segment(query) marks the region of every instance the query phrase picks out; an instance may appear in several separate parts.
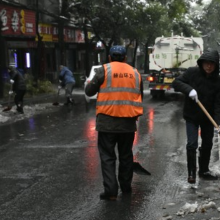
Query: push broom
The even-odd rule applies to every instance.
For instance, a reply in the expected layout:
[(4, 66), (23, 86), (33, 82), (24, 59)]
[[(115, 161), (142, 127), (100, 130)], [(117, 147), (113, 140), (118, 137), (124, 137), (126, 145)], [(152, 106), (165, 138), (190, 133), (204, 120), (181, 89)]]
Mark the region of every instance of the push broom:
[[(199, 106), (203, 111), (209, 119), (216, 129), (219, 129), (219, 126), (217, 124), (208, 112), (200, 101), (198, 99), (197, 103)], [(220, 130), (218, 133), (220, 134)]]

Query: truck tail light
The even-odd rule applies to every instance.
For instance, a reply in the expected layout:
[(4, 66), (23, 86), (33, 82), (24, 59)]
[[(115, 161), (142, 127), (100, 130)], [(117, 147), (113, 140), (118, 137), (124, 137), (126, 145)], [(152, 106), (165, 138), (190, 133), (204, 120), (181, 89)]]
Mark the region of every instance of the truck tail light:
[(150, 82), (153, 82), (154, 81), (154, 77), (150, 76), (148, 78), (147, 76), (147, 80)]

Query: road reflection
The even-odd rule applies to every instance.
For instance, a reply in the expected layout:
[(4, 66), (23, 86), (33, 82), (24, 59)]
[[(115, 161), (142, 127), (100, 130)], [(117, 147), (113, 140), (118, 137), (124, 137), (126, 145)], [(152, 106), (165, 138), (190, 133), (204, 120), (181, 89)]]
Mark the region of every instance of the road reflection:
[(152, 146), (150, 147), (154, 146), (153, 129), (154, 131), (154, 110), (153, 108), (149, 108), (148, 110), (147, 125), (148, 129), (149, 141), (149, 146)]
[(91, 117), (89, 118), (88, 118), (84, 127), (84, 135), (83, 135), (86, 139), (88, 142), (88, 146), (94, 147), (97, 146), (97, 132), (95, 128), (96, 128), (96, 121), (95, 117)]

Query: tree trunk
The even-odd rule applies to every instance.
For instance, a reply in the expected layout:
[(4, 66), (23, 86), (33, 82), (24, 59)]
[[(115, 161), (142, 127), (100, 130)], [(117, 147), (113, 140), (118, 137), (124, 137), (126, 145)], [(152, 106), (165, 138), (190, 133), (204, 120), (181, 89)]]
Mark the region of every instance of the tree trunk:
[(149, 73), (149, 61), (148, 46), (148, 42), (146, 42), (145, 45), (145, 58), (144, 67), (144, 71), (145, 75), (147, 73)]
[(89, 42), (90, 44), (88, 37), (88, 32), (86, 24), (87, 26), (87, 21), (86, 19), (83, 23), (84, 38), (85, 42), (85, 74), (88, 78), (90, 72), (89, 57), (90, 49)]
[(135, 67), (136, 63), (137, 50), (138, 46), (139, 45), (137, 40), (136, 40), (134, 52), (133, 57), (132, 66)]
[(64, 34), (64, 23), (61, 19), (59, 22), (58, 30), (59, 42), (60, 58), (61, 62), (60, 64), (65, 66), (66, 64), (66, 58), (65, 47), (64, 36), (63, 32)]

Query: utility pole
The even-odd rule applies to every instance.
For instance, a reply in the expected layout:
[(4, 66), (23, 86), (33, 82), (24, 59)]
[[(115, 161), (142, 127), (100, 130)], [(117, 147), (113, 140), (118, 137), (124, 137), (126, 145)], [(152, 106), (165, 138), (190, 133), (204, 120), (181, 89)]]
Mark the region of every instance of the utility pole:
[(64, 35), (64, 21), (61, 19), (59, 19), (58, 24), (58, 39), (59, 43), (60, 57), (61, 65), (66, 65), (66, 57), (65, 50)]
[(87, 19), (84, 19), (83, 24), (84, 37), (85, 43), (85, 69), (86, 73), (85, 73), (88, 78), (90, 71), (89, 61), (90, 61), (89, 59), (90, 47), (88, 35), (87, 25), (87, 21), (88, 23)]
[(58, 23), (58, 38), (60, 54), (60, 61), (62, 65), (66, 65), (66, 53), (65, 46), (66, 48), (64, 37), (64, 25), (66, 20), (67, 22), (68, 18), (66, 18), (66, 15), (68, 11), (68, 6), (67, 1), (61, 1), (60, 8), (60, 13)]
[(68, 10), (74, 10), (75, 8), (74, 14), (79, 16), (80, 17), (79, 26), (82, 30), (84, 34), (85, 50), (85, 74), (88, 78), (90, 71), (90, 58), (91, 46), (88, 34), (88, 27), (89, 21), (87, 17), (87, 16), (89, 13), (89, 9), (82, 4), (82, 2), (77, 2), (79, 3), (73, 3), (69, 5)]

